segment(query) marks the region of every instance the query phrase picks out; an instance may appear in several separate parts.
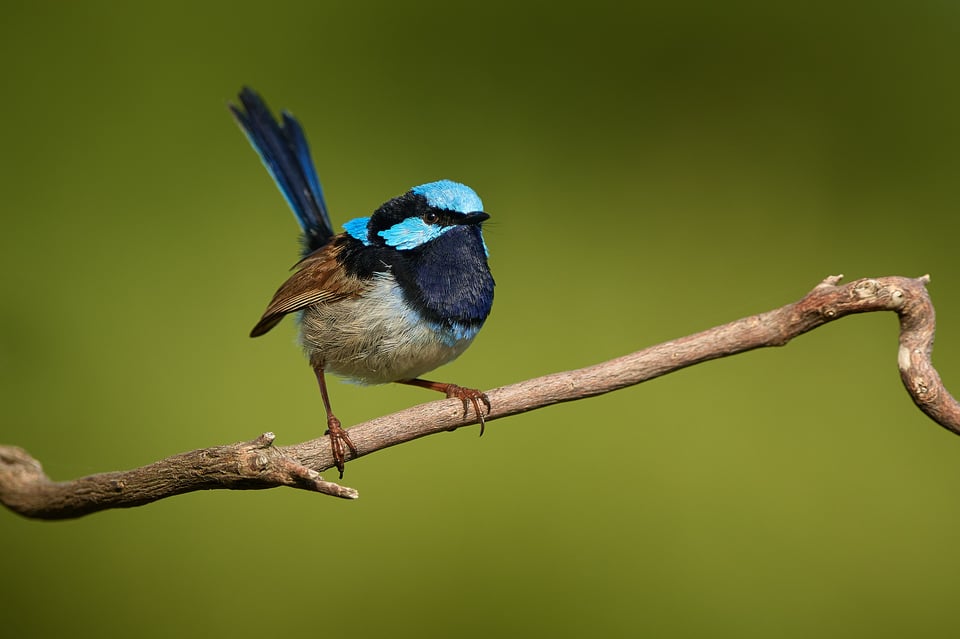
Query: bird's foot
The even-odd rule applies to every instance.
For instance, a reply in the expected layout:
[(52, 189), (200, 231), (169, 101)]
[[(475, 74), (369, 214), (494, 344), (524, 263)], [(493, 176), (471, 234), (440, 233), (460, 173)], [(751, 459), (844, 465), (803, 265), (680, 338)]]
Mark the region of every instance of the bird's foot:
[(484, 435), (485, 423), (484, 413), (480, 406), (481, 402), (486, 408), (486, 414), (489, 414), (491, 410), (491, 404), (486, 394), (478, 390), (459, 386), (455, 384), (443, 384), (444, 388), (437, 390), (442, 390), (448, 398), (456, 398), (462, 401), (464, 409), (464, 418), (468, 413), (471, 404), (478, 419), (480, 427), (480, 436)]
[(358, 454), (355, 446), (352, 442), (346, 430), (342, 428), (339, 419), (332, 415), (328, 415), (328, 428), (325, 434), (330, 436), (331, 448), (334, 462), (339, 474), (341, 480), (344, 474), (346, 451), (348, 448), (354, 456)]
[[(486, 414), (489, 415), (491, 410), (491, 403), (486, 394), (478, 390), (459, 386), (455, 384), (430, 381), (418, 378), (399, 381), (401, 383), (416, 386), (444, 393), (447, 398), (456, 398), (462, 401), (464, 409), (464, 417), (467, 416), (471, 404), (480, 425), (480, 436), (484, 434), (485, 423), (484, 412), (481, 408), (481, 402), (486, 408)], [(448, 430), (456, 430), (455, 427)]]

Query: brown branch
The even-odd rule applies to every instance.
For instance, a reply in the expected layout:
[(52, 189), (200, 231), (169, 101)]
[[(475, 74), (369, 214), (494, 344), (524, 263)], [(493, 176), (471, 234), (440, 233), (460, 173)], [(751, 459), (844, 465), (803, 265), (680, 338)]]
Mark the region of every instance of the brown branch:
[[(930, 360), (935, 328), (935, 311), (925, 288), (930, 278), (885, 277), (859, 280), (840, 286), (841, 276), (828, 277), (798, 302), (582, 369), (557, 373), (488, 391), (492, 407), (488, 421), (558, 403), (594, 396), (627, 387), (698, 363), (762, 347), (783, 345), (793, 338), (826, 323), (854, 313), (892, 310), (900, 316), (900, 344), (898, 362), (904, 386), (920, 409), (942, 426), (960, 435), (960, 406), (944, 387)], [(48, 519), (77, 517), (105, 509), (138, 506), (178, 494), (207, 489), (265, 489), (285, 485), (345, 498), (357, 498), (356, 490), (323, 480), (318, 473), (333, 466), (328, 437), (289, 446), (273, 447), (273, 433), (265, 433), (253, 441), (190, 451), (134, 470), (99, 474), (64, 482), (53, 482), (45, 475), (39, 463), (19, 447), (0, 446), (0, 503), (25, 516)], [(349, 430), (360, 456), (425, 436), (477, 422), (472, 412), (465, 415), (460, 400), (440, 400), (359, 424)]]

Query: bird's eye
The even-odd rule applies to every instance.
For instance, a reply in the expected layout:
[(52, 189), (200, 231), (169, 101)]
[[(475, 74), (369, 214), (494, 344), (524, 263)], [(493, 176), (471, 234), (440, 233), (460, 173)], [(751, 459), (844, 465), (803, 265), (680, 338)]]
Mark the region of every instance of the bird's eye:
[(429, 212), (424, 213), (422, 217), (423, 221), (428, 224), (435, 224), (439, 219), (438, 213), (431, 211), (427, 211)]

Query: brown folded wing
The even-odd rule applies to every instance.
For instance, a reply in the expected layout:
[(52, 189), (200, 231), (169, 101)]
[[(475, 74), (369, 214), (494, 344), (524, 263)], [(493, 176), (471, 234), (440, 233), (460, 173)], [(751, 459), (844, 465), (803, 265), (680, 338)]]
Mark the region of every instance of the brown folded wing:
[(296, 272), (279, 288), (259, 321), (250, 333), (251, 337), (263, 335), (277, 325), (285, 315), (312, 305), (328, 303), (360, 295), (369, 285), (346, 273), (337, 260), (337, 256), (343, 246), (337, 242), (332, 242), (303, 259), (295, 266)]

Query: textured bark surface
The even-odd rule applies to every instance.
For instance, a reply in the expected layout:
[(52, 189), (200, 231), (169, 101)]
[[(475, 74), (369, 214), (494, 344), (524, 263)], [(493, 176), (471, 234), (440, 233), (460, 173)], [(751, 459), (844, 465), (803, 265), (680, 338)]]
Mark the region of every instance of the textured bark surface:
[[(851, 314), (878, 311), (896, 311), (900, 319), (899, 369), (905, 388), (919, 408), (940, 425), (960, 435), (960, 407), (944, 386), (930, 361), (935, 329), (935, 311), (926, 289), (929, 278), (882, 277), (862, 279), (840, 286), (841, 275), (825, 279), (798, 302), (585, 368), (548, 375), (487, 391), (492, 407), (488, 421), (558, 403), (590, 397), (631, 386), (698, 363), (762, 347), (779, 346), (823, 324)], [(186, 492), (219, 488), (243, 490), (290, 486), (344, 498), (357, 498), (356, 490), (323, 480), (318, 473), (334, 466), (328, 437), (284, 447), (272, 446), (274, 434), (266, 433), (252, 441), (189, 451), (134, 470), (104, 473), (64, 482), (51, 482), (38, 461), (16, 446), (0, 446), (0, 502), (10, 509), (27, 517), (50, 519), (72, 518), (106, 509), (138, 506)], [(477, 422), (473, 411), (464, 412), (460, 400), (435, 401), (353, 426), (348, 431), (358, 451), (356, 457), (429, 435)]]

